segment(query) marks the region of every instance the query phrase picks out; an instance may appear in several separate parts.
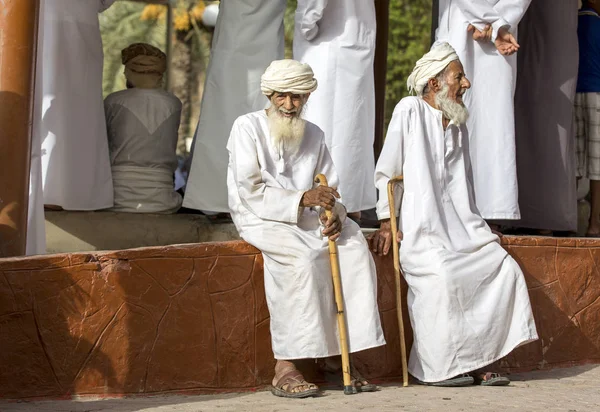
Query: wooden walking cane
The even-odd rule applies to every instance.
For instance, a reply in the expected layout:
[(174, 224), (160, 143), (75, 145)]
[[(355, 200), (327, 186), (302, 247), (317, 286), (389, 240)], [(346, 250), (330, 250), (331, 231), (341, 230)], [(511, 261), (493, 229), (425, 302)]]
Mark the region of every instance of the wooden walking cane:
[[(338, 325), (341, 350), (344, 394), (348, 395), (357, 393), (357, 389), (352, 384), (352, 380), (350, 372), (350, 365), (348, 341), (342, 289), (337, 251), (337, 246), (335, 241), (329, 240), (328, 245), (335, 298), (337, 309), (337, 321)], [(327, 179), (322, 173), (316, 176), (315, 181), (322, 186), (328, 186)], [(333, 213), (329, 210), (326, 210), (326, 217), (329, 219)]]
[(400, 338), (401, 350), (401, 357), (403, 373), (403, 386), (408, 386), (407, 358), (404, 325), (402, 313), (402, 297), (399, 252), (399, 243), (397, 237), (398, 230), (397, 225), (394, 192), (395, 184), (403, 181), (403, 176), (398, 176), (389, 180), (387, 188), (392, 236), (393, 253), (396, 291), (396, 304)]

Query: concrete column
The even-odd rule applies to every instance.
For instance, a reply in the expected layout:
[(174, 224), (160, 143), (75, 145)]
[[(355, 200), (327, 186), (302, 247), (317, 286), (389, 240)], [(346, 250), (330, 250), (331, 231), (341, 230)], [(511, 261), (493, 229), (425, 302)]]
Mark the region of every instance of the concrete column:
[(37, 34), (40, 0), (0, 0), (0, 257), (25, 255), (26, 241), (31, 142)]
[(389, 29), (389, 0), (375, 0), (377, 25), (376, 44), (374, 66), (376, 107), (374, 140), (374, 150), (375, 160), (377, 160), (382, 149), (384, 141), (385, 119), (385, 96), (386, 86), (387, 64), (388, 35)]

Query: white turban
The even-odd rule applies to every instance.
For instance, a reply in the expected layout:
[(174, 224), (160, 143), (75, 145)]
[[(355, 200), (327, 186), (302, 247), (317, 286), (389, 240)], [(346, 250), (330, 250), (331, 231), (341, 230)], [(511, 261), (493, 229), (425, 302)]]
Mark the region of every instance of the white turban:
[(460, 59), (451, 45), (445, 42), (434, 44), (429, 52), (424, 55), (416, 64), (407, 81), (407, 86), (410, 93), (416, 92), (418, 95), (422, 95), (424, 89), (430, 79), (434, 78), (448, 66), (453, 61)]
[(269, 96), (275, 92), (299, 94), (307, 94), (313, 92), (317, 87), (317, 81), (314, 77), (314, 73), (310, 66), (291, 59), (285, 59), (283, 60), (277, 60), (272, 62), (261, 77), (261, 90), (263, 94)]

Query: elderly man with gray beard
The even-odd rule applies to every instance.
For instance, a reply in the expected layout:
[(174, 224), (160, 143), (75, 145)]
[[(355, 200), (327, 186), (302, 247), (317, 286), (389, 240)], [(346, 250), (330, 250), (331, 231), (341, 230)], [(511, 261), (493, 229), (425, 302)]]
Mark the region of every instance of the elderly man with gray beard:
[[(323, 358), (321, 364), (325, 371), (336, 371), (339, 367), (338, 359), (327, 359), (341, 354), (336, 319), (336, 311), (328, 250), (328, 239), (337, 241), (342, 286), (347, 318), (349, 350), (353, 353), (385, 344), (378, 311), (375, 267), (366, 242), (357, 224), (346, 218), (346, 211), (335, 188), (339, 182), (321, 129), (300, 117), (311, 92), (317, 88), (317, 82), (310, 66), (291, 60), (279, 60), (271, 63), (261, 78), (261, 89), (270, 101), (270, 108), (241, 116), (234, 122), (227, 147), (230, 155), (228, 170), (228, 200), (232, 218), (242, 238), (260, 250), (264, 258), (265, 289), (271, 324), (272, 346), (276, 362), (272, 393), (277, 396), (301, 398), (318, 394), (318, 387), (306, 381), (294, 364), (297, 359)], [(369, 391), (377, 389), (353, 369), (352, 373), (357, 391)], [(331, 187), (316, 186), (313, 179), (320, 173), (325, 175)], [(330, 220), (325, 217), (325, 210), (333, 211)]]
[(482, 218), (475, 204), (472, 173), (468, 155), (467, 110), (463, 104), (463, 94), (471, 87), (457, 55), (448, 43), (437, 44), (418, 62), (408, 81), (408, 87), (419, 95), (402, 99), (396, 107), (388, 131), (384, 147), (376, 167), (375, 181), (381, 197), (376, 208), (382, 227), (370, 240), (373, 251), (387, 255), (391, 241), (389, 204), (386, 195), (387, 184), (392, 177), (403, 175), (403, 185), (395, 205), (400, 205), (400, 254), (404, 275), (409, 286), (407, 302), (414, 336), (408, 371), (422, 383), (437, 386), (464, 386), (476, 383), (488, 386), (507, 385), (510, 380), (488, 370), (489, 365), (505, 356), (515, 348), (538, 338), (523, 274), (518, 265), (500, 245), (499, 240)]

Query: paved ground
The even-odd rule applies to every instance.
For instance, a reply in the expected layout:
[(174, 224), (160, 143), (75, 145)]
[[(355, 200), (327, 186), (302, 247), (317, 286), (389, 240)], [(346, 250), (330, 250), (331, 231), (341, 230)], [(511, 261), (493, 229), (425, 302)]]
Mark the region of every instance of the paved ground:
[(512, 386), (501, 388), (478, 387), (460, 388), (436, 388), (413, 385), (403, 388), (396, 385), (385, 385), (380, 392), (345, 396), (341, 391), (327, 390), (322, 397), (303, 400), (296, 400), (276, 398), (268, 392), (194, 396), (163, 396), (106, 400), (93, 400), (34, 402), (0, 402), (0, 412), (11, 412), (36, 411), (43, 412), (90, 412), (103, 411), (126, 412), (142, 411), (151, 412), (167, 411), (198, 412), (210, 411), (225, 412), (262, 411), (271, 412), (304, 411), (431, 411), (454, 412), (462, 411), (475, 412), (510, 411), (560, 411), (569, 412), (600, 411), (600, 365), (546, 371), (511, 376), (513, 382)]

